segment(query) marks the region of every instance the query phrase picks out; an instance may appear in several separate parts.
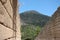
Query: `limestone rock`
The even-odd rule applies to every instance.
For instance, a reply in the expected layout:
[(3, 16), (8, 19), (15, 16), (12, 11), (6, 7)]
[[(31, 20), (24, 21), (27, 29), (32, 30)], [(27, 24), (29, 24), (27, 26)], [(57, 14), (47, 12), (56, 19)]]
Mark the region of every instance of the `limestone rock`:
[(1, 1), (4, 5), (7, 1), (8, 0), (1, 0)]
[(0, 0), (0, 40), (21, 40), (20, 27), (20, 20), (18, 12), (18, 7), (17, 9), (18, 5), (18, 1), (16, 0)]

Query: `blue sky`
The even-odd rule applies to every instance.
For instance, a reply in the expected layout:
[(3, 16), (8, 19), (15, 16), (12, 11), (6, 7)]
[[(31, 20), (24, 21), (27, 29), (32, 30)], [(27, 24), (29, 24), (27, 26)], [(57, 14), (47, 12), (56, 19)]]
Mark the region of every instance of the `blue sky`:
[(35, 10), (45, 15), (51, 16), (57, 9), (60, 5), (60, 0), (19, 0), (19, 5), (20, 3), (19, 9), (19, 13), (30, 10)]

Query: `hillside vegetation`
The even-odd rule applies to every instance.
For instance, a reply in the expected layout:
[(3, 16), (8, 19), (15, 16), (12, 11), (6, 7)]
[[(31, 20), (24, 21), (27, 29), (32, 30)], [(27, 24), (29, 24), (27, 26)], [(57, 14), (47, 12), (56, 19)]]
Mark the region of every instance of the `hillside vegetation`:
[(21, 26), (22, 24), (21, 28), (22, 36), (22, 40), (34, 40), (34, 39), (39, 33), (42, 27), (44, 27), (44, 26), (50, 18), (50, 17), (42, 14), (36, 11), (32, 10), (31, 11), (27, 11), (22, 13), (20, 13), (21, 21)]

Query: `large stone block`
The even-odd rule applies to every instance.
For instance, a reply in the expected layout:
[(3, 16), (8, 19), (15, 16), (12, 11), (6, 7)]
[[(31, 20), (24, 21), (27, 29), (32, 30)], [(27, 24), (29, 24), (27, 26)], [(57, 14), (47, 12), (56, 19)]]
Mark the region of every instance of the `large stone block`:
[(10, 0), (6, 0), (8, 1), (4, 4), (4, 6), (8, 13), (11, 18), (13, 18), (13, 8), (11, 4)]
[(0, 24), (0, 40), (3, 40), (13, 36), (13, 30), (10, 29), (5, 27), (6, 26), (4, 26)]
[(2, 5), (0, 1), (0, 22), (5, 25), (12, 28), (12, 24), (13, 26), (12, 22), (13, 23), (11, 18), (10, 17), (7, 12), (3, 5)]
[(21, 34), (20, 29), (20, 18), (18, 13), (17, 4), (17, 0), (0, 0), (0, 40), (21, 40), (21, 35), (20, 32)]

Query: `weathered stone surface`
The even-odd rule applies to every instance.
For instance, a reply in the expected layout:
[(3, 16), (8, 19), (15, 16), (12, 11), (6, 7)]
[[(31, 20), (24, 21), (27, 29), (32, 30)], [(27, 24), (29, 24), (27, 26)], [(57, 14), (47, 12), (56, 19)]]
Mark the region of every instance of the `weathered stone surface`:
[(45, 26), (36, 38), (35, 40), (60, 40), (60, 6), (55, 13), (54, 12), (54, 16), (53, 14), (51, 19)]
[(4, 25), (5, 25), (12, 28), (12, 20), (5, 9), (1, 2), (0, 3), (0, 22), (4, 23)]
[(8, 0), (1, 0), (1, 1), (4, 5), (7, 1)]
[(13, 36), (13, 30), (10, 29), (0, 24), (0, 40), (4, 40), (5, 39)]
[[(20, 19), (19, 20), (20, 17), (17, 13), (16, 22), (16, 27), (17, 25), (16, 29), (17, 27), (16, 31), (17, 30), (16, 34), (18, 35), (16, 35), (17, 39), (15, 40), (21, 40), (21, 36), (20, 27), (20, 21), (19, 23)], [(19, 34), (19, 32), (20, 32), (20, 33)]]
[(4, 6), (6, 10), (9, 14), (10, 17), (13, 18), (13, 10), (12, 6), (10, 2), (10, 0), (6, 0), (8, 1), (4, 4)]
[(17, 0), (0, 0), (0, 40), (21, 40), (20, 27), (20, 20), (18, 12), (18, 8), (16, 7), (18, 7), (18, 3)]

